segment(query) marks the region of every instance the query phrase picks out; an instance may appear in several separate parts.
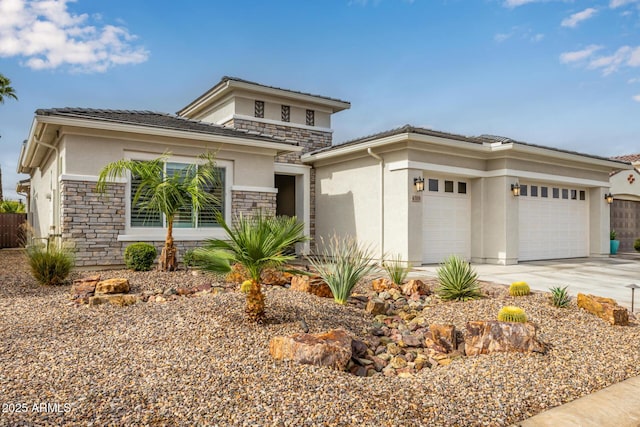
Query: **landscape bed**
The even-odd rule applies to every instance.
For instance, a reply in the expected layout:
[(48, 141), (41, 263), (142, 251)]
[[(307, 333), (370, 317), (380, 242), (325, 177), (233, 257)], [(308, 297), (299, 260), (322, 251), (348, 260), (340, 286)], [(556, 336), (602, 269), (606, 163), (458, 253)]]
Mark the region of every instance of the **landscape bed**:
[[(494, 320), (501, 306), (515, 304), (524, 309), (530, 321), (538, 324), (538, 337), (551, 346), (546, 355), (505, 353), (456, 358), (449, 365), (420, 370), (412, 379), (380, 376), (358, 377), (345, 372), (273, 360), (269, 354), (269, 340), (275, 336), (301, 332), (300, 319), (304, 318), (312, 334), (342, 327), (355, 337), (364, 337), (374, 318), (356, 306), (339, 306), (331, 300), (279, 287), (264, 286), (267, 300), (267, 324), (257, 325), (246, 321), (244, 295), (230, 284), (227, 292), (167, 301), (140, 303), (128, 307), (79, 305), (69, 301), (70, 286), (41, 287), (30, 277), (21, 251), (0, 251), (0, 394), (2, 401), (1, 425), (352, 425), (507, 426), (640, 373), (640, 330), (634, 321), (630, 326), (613, 326), (575, 306), (575, 299), (568, 308), (553, 308), (546, 295), (537, 293), (522, 297), (511, 297), (503, 286), (491, 287), (491, 297), (467, 302), (437, 302), (423, 313), (430, 323), (451, 323), (464, 332), (467, 320)], [(119, 271), (75, 272), (73, 278), (92, 274), (128, 278), (134, 292), (175, 287), (190, 287), (213, 282), (211, 277), (182, 271), (172, 273)], [(366, 294), (371, 285), (362, 283), (355, 291)]]

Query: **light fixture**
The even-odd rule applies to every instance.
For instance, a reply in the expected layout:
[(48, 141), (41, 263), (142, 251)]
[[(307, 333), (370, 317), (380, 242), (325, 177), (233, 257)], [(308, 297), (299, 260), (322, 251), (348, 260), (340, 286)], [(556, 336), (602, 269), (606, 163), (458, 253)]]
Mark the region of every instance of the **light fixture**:
[(511, 192), (512, 192), (514, 197), (516, 197), (520, 196), (520, 187), (519, 183), (516, 182), (515, 184), (511, 184)]
[(423, 192), (424, 190), (424, 178), (422, 177), (417, 177), (415, 178), (414, 179), (414, 186), (416, 191), (419, 192)]
[(631, 308), (631, 313), (635, 312), (634, 311), (634, 293), (635, 289), (640, 289), (640, 286), (636, 284), (629, 284), (631, 285), (627, 285), (626, 287), (631, 289), (632, 293)]
[(608, 204), (612, 204), (614, 199), (613, 195), (610, 193), (606, 193), (608, 194), (605, 194), (604, 198)]

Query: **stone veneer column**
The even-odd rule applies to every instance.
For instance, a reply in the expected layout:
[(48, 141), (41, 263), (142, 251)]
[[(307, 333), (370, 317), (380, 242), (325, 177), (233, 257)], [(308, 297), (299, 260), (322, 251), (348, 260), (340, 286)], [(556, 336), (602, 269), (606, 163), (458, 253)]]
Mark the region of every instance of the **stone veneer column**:
[[(302, 164), (300, 159), (302, 154), (328, 147), (332, 145), (332, 132), (295, 127), (284, 124), (269, 124), (256, 121), (241, 119), (233, 119), (225, 123), (225, 126), (230, 126), (235, 128), (261, 132), (295, 141), (304, 148), (301, 153), (290, 153), (277, 156), (275, 161), (283, 163)], [(315, 238), (315, 217), (316, 207), (315, 203), (316, 179), (315, 169), (310, 169), (310, 222), (309, 226), (311, 238)]]
[(237, 215), (250, 216), (259, 211), (267, 215), (275, 215), (276, 209), (276, 193), (259, 192), (249, 191), (238, 191), (234, 190), (232, 193), (232, 209), (233, 215)]
[(64, 243), (70, 243), (74, 246), (76, 265), (81, 266), (112, 265), (123, 265), (123, 244), (117, 240), (119, 234), (124, 233), (126, 220), (125, 199), (125, 184), (116, 184), (108, 186), (104, 194), (98, 194), (95, 190), (96, 182), (63, 180), (61, 184), (62, 224), (62, 239)]

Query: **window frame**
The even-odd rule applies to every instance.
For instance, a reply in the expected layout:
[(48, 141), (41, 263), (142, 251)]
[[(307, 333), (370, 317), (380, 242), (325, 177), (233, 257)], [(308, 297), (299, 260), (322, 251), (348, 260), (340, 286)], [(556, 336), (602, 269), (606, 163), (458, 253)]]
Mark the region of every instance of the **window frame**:
[[(127, 173), (125, 193), (125, 232), (117, 237), (119, 241), (164, 241), (166, 237), (166, 221), (163, 216), (163, 227), (149, 227), (131, 226), (131, 174)], [(182, 228), (173, 226), (173, 236), (175, 240), (201, 240), (209, 238), (223, 238), (227, 235), (222, 226), (190, 228)], [(215, 159), (216, 166), (225, 170), (225, 180), (223, 194), (224, 218), (228, 223), (231, 218), (231, 213), (233, 177), (233, 162), (228, 160)], [(206, 163), (205, 161), (196, 157), (172, 155), (166, 163), (200, 164)], [(131, 152), (125, 154), (125, 159), (132, 160), (147, 161), (156, 159), (163, 154)]]

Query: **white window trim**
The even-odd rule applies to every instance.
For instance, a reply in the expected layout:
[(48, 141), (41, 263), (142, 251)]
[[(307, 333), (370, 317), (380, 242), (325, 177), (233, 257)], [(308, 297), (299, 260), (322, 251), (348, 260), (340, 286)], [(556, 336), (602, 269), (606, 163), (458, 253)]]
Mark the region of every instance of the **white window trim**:
[[(311, 204), (310, 195), (310, 173), (311, 167), (307, 165), (301, 165), (275, 162), (274, 165), (274, 173), (280, 175), (290, 175), (296, 177), (296, 199), (299, 204), (296, 208), (297, 212), (301, 210), (301, 214), (298, 218), (304, 222), (304, 234), (310, 237), (310, 208)], [(304, 254), (309, 253), (310, 247), (308, 240), (300, 246), (300, 252)]]
[[(127, 183), (125, 191), (125, 202), (126, 207), (125, 212), (125, 233), (118, 236), (118, 241), (164, 241), (166, 238), (167, 227), (131, 227), (130, 223), (131, 215), (131, 179), (130, 174), (127, 174)], [(221, 227), (183, 228), (179, 228), (173, 227), (173, 236), (174, 240), (188, 241), (198, 241), (213, 238), (226, 238), (226, 233)], [(225, 203), (225, 210), (224, 215), (225, 221), (230, 221), (231, 215), (232, 194), (231, 191), (233, 184), (234, 170), (232, 161), (216, 159), (215, 162), (217, 167), (225, 168), (225, 187), (224, 191)], [(125, 159), (130, 160), (152, 160), (157, 158), (162, 154), (157, 154), (133, 152), (125, 152)], [(171, 155), (168, 161), (170, 162), (192, 164), (204, 164), (203, 160), (194, 157)]]

